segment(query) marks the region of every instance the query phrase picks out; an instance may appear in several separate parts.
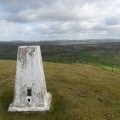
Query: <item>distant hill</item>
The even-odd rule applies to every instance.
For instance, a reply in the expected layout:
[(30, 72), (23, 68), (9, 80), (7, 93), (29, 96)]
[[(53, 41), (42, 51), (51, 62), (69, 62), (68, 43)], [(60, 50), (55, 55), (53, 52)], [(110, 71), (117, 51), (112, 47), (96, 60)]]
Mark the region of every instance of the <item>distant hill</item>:
[(88, 40), (61, 40), (47, 41), (48, 40), (40, 41), (21, 41), (23, 40), (16, 41), (18, 40), (14, 41), (0, 41), (0, 43), (4, 44), (13, 43), (14, 46), (14, 44), (17, 45), (15, 44), (23, 45), (27, 44), (32, 45), (32, 44), (37, 45), (37, 44), (46, 45), (67, 45), (82, 44), (92, 44), (107, 43), (116, 42), (120, 42), (120, 39), (92, 39)]
[[(69, 41), (72, 43), (70, 43), (67, 41), (62, 41), (62, 44), (61, 41), (53, 41), (49, 42), (45, 41), (27, 42), (23, 41), (5, 42), (0, 42), (0, 59), (11, 60), (16, 60), (17, 56), (17, 50), (18, 46), (25, 45), (39, 45), (41, 46), (42, 56), (43, 60), (48, 62), (63, 63), (73, 63), (92, 64), (97, 66), (98, 65), (103, 65), (114, 68), (120, 68), (120, 42), (116, 40), (111, 40), (111, 43), (110, 41), (104, 42), (106, 41), (100, 43), (93, 41), (86, 41), (86, 43), (79, 43), (82, 41)], [(79, 44), (76, 43), (78, 42)], [(92, 43), (89, 43), (90, 42)]]

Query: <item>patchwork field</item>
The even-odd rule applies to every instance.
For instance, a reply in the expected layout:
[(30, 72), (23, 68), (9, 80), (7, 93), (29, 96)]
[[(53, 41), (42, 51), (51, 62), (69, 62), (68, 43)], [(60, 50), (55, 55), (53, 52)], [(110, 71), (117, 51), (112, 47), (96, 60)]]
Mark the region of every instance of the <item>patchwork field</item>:
[(51, 110), (47, 112), (35, 113), (8, 113), (7, 110), (9, 105), (12, 100), (14, 92), (14, 84), (15, 70), (15, 66), (16, 62), (13, 60), (0, 60), (0, 120), (120, 120), (120, 73), (118, 70), (114, 70), (113, 72), (109, 69), (104, 69), (100, 67), (95, 67), (91, 65), (85, 64), (65, 64), (55, 63), (45, 62), (44, 65), (45, 72), (48, 91), (52, 93), (52, 103)]

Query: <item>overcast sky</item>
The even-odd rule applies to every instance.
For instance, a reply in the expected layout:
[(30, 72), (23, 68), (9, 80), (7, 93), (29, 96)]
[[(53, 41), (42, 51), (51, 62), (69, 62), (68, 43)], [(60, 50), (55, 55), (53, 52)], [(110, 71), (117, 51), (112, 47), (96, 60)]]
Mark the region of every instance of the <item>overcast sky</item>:
[(82, 39), (115, 38), (120, 38), (120, 0), (0, 0), (0, 40), (46, 40), (67, 39)]

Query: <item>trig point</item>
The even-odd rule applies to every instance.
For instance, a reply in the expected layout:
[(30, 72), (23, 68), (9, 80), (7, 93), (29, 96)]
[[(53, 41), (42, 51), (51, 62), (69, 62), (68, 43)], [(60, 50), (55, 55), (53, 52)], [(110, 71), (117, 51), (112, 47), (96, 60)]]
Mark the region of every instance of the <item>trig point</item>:
[(16, 72), (15, 88), (14, 95), (14, 99), (12, 103), (10, 105), (8, 111), (14, 112), (15, 111), (46, 111), (50, 109), (51, 99), (51, 94), (47, 92), (45, 79), (44, 74), (42, 59), (41, 54), (40, 47), (38, 46), (20, 46), (18, 49), (17, 61)]

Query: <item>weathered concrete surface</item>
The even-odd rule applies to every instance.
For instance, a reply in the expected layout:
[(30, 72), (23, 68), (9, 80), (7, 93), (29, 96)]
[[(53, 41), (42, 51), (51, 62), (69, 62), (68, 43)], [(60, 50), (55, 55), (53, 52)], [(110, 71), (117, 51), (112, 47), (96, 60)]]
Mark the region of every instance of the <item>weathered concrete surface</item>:
[(44, 74), (42, 59), (41, 54), (40, 47), (38, 46), (20, 46), (18, 49), (17, 61), (16, 72), (15, 90), (14, 93), (14, 99), (12, 104), (10, 104), (8, 111), (45, 111), (50, 109), (51, 99), (51, 94), (47, 92), (45, 79)]

